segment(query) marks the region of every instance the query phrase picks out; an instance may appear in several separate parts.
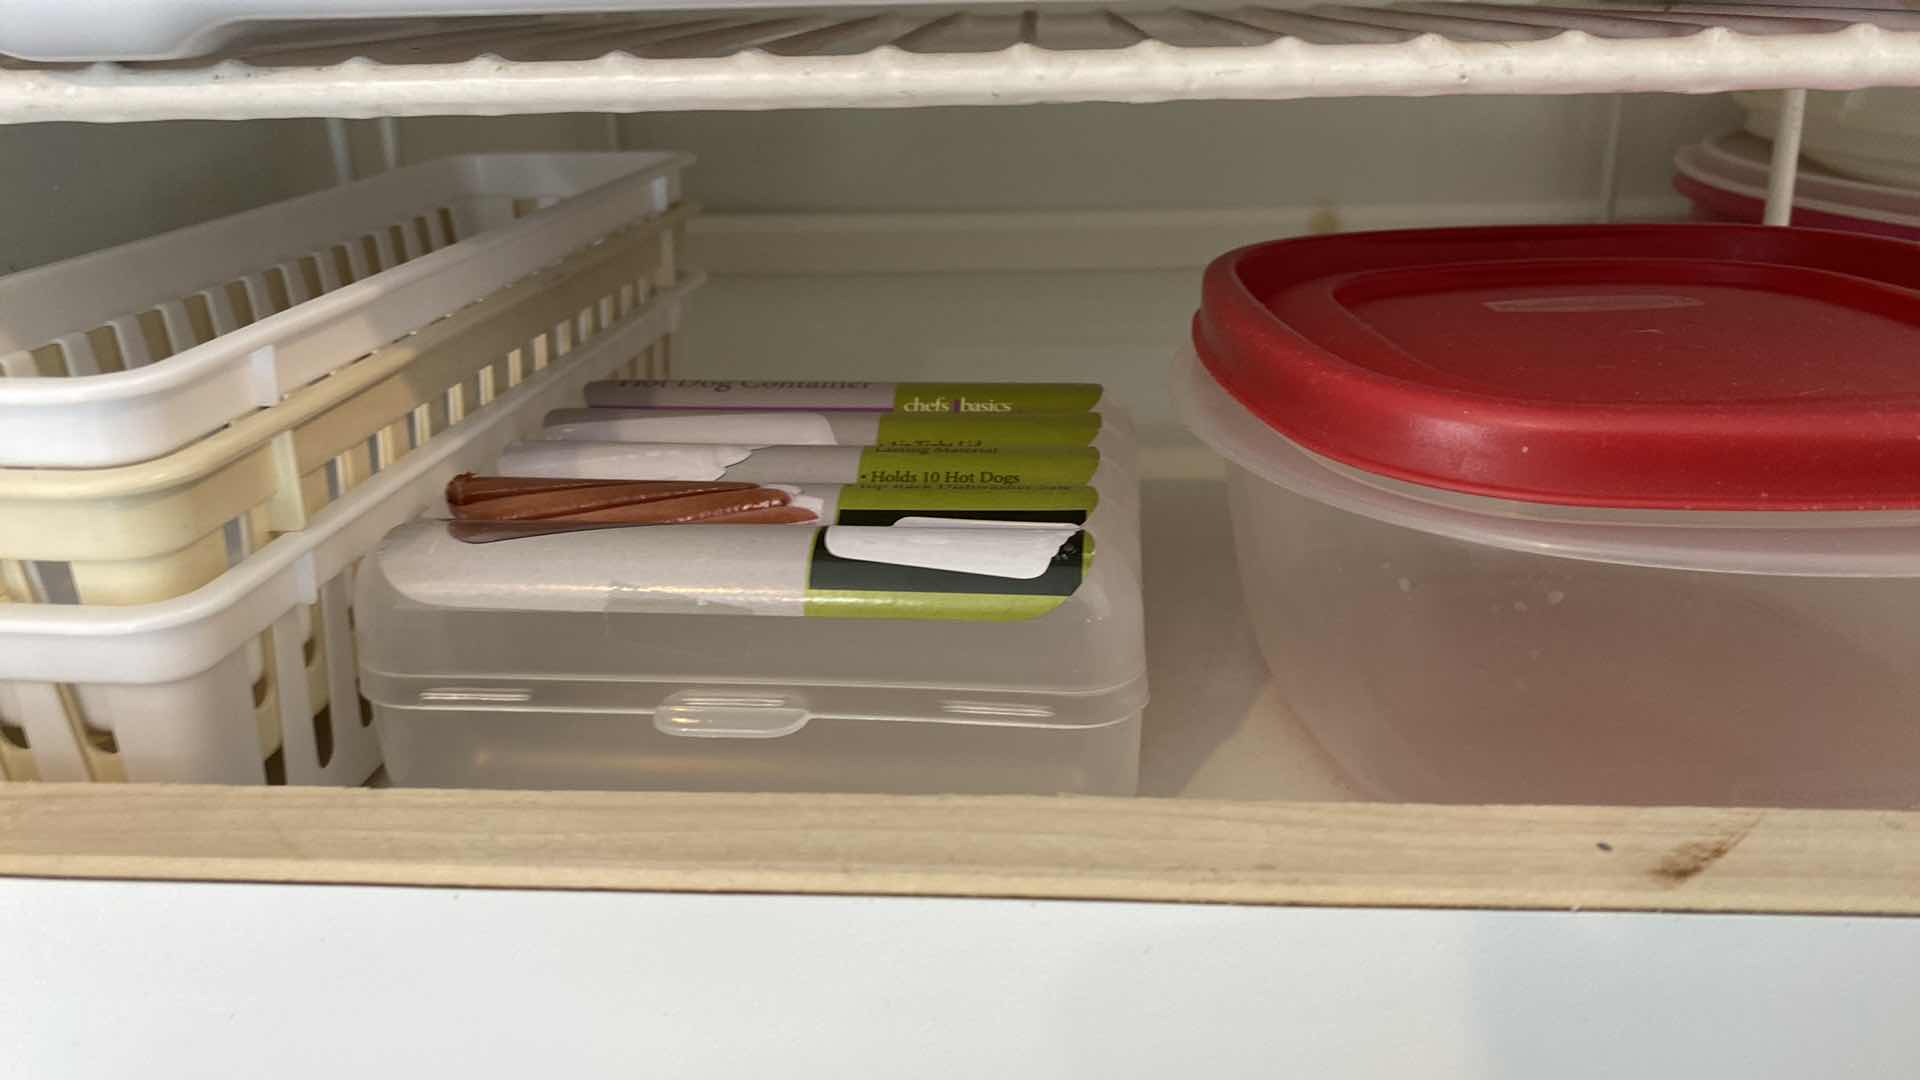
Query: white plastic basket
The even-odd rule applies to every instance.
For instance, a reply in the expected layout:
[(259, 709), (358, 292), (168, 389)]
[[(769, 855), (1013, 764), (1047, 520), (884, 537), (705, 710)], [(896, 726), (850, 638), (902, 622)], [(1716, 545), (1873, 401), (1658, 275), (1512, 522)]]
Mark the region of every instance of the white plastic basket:
[(0, 592), (21, 600), (130, 605), (174, 598), (205, 584), (278, 533), (293, 531), (404, 448), (416, 446), (517, 380), (516, 371), (539, 368), (554, 350), (572, 347), (633, 302), (677, 282), (672, 254), (691, 207), (683, 204), (642, 220), (487, 297), (379, 349), (179, 450), (144, 463), (96, 469), (0, 469)]
[[(458, 472), (486, 468), (507, 442), (533, 433), (548, 409), (578, 401), (584, 383), (622, 371), (659, 378), (668, 373), (668, 345), (695, 277), (648, 293), (644, 283), (619, 289), (575, 309), (579, 297), (560, 291), (552, 301), (579, 315), (556, 327), (548, 306), (523, 303), (529, 327), (545, 326), (544, 349), (487, 357), (477, 385), (496, 389), (475, 410), (412, 449), (390, 443), (370, 476), (313, 515), (304, 529), (282, 535), (199, 589), (169, 600), (126, 606), (0, 602), (0, 681), (0, 719), (0, 776), (13, 779), (76, 780), (116, 779), (255, 784), (277, 779), (306, 784), (363, 782), (378, 765), (378, 755), (354, 675), (350, 604), (352, 567), (390, 528), (427, 510), (444, 509), (443, 486)], [(467, 314), (475, 343), (513, 339), (485, 304)], [(454, 353), (469, 339), (456, 336), (440, 344)], [(575, 327), (587, 335), (583, 344), (569, 344)]]
[(172, 452), (426, 324), (484, 297), (634, 220), (665, 213), (679, 196), (679, 172), (692, 158), (675, 152), (459, 155), (0, 279), (0, 466), (91, 468), (141, 462)]

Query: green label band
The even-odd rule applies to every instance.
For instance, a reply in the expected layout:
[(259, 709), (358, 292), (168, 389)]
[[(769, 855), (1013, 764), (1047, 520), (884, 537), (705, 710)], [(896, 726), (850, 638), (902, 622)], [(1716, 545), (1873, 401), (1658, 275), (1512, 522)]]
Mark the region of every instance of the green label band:
[(1084, 486), (1027, 487), (1005, 489), (847, 486), (841, 489), (834, 523), (845, 525), (889, 526), (906, 517), (935, 517), (1084, 525), (1100, 501), (1096, 489)]
[(838, 503), (841, 510), (994, 512), (1073, 510), (1089, 512), (1097, 508), (1100, 499), (1096, 489), (1082, 485), (1065, 485), (1001, 489), (852, 485), (840, 489)]
[(878, 417), (877, 447), (973, 448), (998, 445), (1013, 446), (1090, 446), (1101, 432), (1102, 418), (1099, 413), (1083, 412), (987, 416), (901, 413), (897, 412)]
[(994, 446), (975, 448), (912, 449), (908, 448), (869, 449), (862, 451), (856, 483), (863, 485), (893, 485), (923, 487), (974, 487), (1003, 488), (1030, 486), (1084, 485), (1090, 483), (1100, 465), (1100, 451), (1091, 447), (1064, 447), (1049, 449)]
[(903, 383), (896, 386), (894, 408), (901, 413), (943, 413), (959, 415), (986, 415), (1031, 412), (1079, 412), (1093, 409), (1101, 399), (1102, 388), (1097, 384), (1037, 383)]

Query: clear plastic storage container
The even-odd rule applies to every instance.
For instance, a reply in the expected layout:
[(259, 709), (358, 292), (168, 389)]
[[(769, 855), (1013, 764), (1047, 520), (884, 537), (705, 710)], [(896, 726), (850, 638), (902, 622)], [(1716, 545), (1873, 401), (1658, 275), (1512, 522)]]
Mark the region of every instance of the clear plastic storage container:
[(458, 539), (460, 524), (421, 522), (398, 530), (360, 567), (357, 606), (362, 681), (393, 782), (424, 786), (797, 791), (1132, 793), (1146, 685), (1139, 581), (1128, 560), (1085, 556), (1078, 526), (1038, 526), (1021, 559), (1038, 555), (1047, 569), (986, 566), (988, 573), (935, 569), (875, 545), (946, 544), (941, 559), (971, 543), (978, 524), (934, 521), (931, 528), (690, 525), (556, 531), (481, 523), (482, 543)]
[(1228, 459), (1239, 564), (1260, 643), (1290, 704), (1355, 780), (1378, 796), (1420, 801), (1905, 806), (1920, 791), (1920, 423), (1920, 247), (1872, 237), (1736, 225), (1432, 230), (1286, 241), (1231, 253), (1210, 268), (1192, 356), (1176, 370), (1176, 393), (1191, 428)]
[[(1693, 203), (1696, 220), (1758, 223), (1763, 220), (1772, 148), (1769, 141), (1744, 132), (1730, 132), (1683, 148), (1675, 154), (1673, 187)], [(1792, 224), (1894, 237), (1909, 240), (1920, 240), (1920, 190), (1851, 179), (1827, 172), (1813, 163), (1803, 163), (1798, 171), (1793, 201)]]

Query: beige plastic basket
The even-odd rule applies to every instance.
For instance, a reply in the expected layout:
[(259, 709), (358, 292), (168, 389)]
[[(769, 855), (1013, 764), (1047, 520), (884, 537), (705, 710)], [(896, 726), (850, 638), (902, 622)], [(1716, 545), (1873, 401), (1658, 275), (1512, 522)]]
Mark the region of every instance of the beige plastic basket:
[[(278, 534), (302, 529), (313, 514), (586, 342), (644, 315), (654, 295), (678, 284), (674, 253), (692, 208), (683, 205), (640, 223), (393, 343), (177, 452), (143, 464), (91, 470), (0, 469), (0, 591), (12, 601), (101, 605), (141, 604), (185, 595), (219, 577)], [(127, 722), (153, 714), (153, 688), (0, 683), (0, 776), (18, 780), (50, 775), (89, 779), (169, 779), (165, 765), (129, 769), (118, 751), (129, 735)], [(351, 653), (351, 633), (343, 600), (328, 610), (319, 603), (298, 621), (307, 680), (308, 717), (283, 717), (267, 657), (274, 655), (270, 633), (244, 650), (265, 778), (276, 778), (274, 754), (292, 732), (319, 747), (301, 758), (322, 767), (284, 774), (292, 782), (359, 782), (378, 763), (360, 715), (341, 723), (328, 712), (335, 690), (353, 687), (350, 672), (328, 674), (328, 653)], [(31, 738), (18, 715), (45, 714), (55, 706), (66, 716), (71, 745), (60, 748), (63, 768), (43, 768), (50, 726), (40, 722)], [(628, 370), (658, 378), (670, 369), (671, 336), (662, 334), (633, 359)], [(336, 759), (348, 748), (365, 768)]]

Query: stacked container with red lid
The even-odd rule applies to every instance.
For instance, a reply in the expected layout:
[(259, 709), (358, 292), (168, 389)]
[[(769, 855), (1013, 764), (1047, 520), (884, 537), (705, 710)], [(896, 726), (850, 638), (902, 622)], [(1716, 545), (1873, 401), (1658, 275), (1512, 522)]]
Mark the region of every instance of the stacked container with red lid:
[(1888, 806), (1920, 800), (1920, 793), (1920, 430), (1920, 247), (1898, 241), (1802, 229), (1696, 225), (1503, 228), (1362, 234), (1279, 241), (1226, 254), (1208, 270), (1191, 356), (1175, 375), (1188, 424), (1229, 461), (1239, 565), (1261, 644), (1290, 703), (1359, 784), (1382, 797), (1438, 801)]

